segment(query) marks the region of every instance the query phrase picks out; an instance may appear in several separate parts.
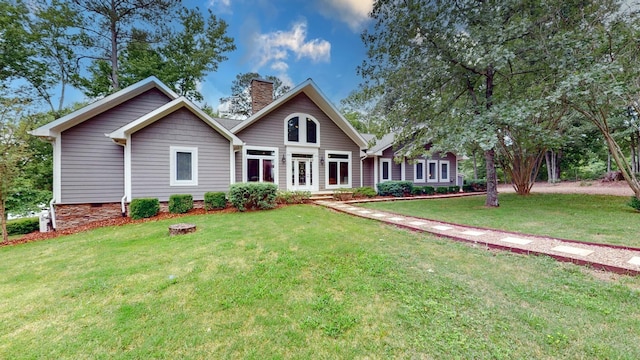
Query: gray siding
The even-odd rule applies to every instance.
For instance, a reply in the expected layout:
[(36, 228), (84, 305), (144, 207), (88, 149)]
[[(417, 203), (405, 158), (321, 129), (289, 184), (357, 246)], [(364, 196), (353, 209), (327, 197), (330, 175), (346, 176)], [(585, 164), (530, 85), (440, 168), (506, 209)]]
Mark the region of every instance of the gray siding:
[[(259, 146), (278, 147), (279, 157), (286, 153), (286, 148), (284, 144), (284, 121), (292, 113), (305, 113), (314, 117), (320, 123), (320, 147), (318, 151), (319, 156), (325, 156), (325, 150), (338, 151), (352, 151), (351, 162), (352, 187), (360, 187), (360, 148), (308, 97), (304, 94), (299, 94), (272, 112), (236, 134), (240, 138), (249, 146)], [(286, 189), (286, 165), (279, 162), (278, 182), (281, 189)], [(325, 165), (319, 164), (319, 191), (325, 190), (325, 181), (326, 161)], [(240, 176), (235, 180), (242, 181)]]
[(123, 148), (104, 135), (113, 131), (166, 103), (171, 100), (157, 89), (152, 89), (111, 109), (65, 131), (61, 135), (61, 196), (60, 203), (94, 203), (119, 202), (124, 194), (124, 153)]
[(374, 158), (367, 158), (362, 161), (363, 172), (363, 186), (374, 187), (374, 162)]
[[(450, 182), (421, 182), (415, 184), (420, 186), (427, 185), (436, 187), (437, 186), (451, 186), (456, 185), (457, 177), (456, 158), (455, 154), (449, 152), (445, 154), (435, 153), (430, 157), (423, 157), (420, 159), (429, 160), (448, 160), (450, 164), (449, 166), (450, 176), (449, 174)], [(387, 158), (392, 159), (392, 180), (401, 180), (401, 169), (400, 165), (393, 162), (393, 156), (394, 152), (391, 147), (383, 151), (383, 155), (375, 160), (377, 161), (381, 158)], [(405, 160), (405, 180), (414, 182), (414, 164), (409, 160)], [(427, 151), (430, 147), (430, 143), (424, 147)], [(425, 172), (428, 165), (425, 161)], [(370, 169), (371, 173), (373, 173), (373, 168)], [(377, 182), (380, 182), (379, 178)], [(378, 177), (380, 177), (379, 173)]]
[[(157, 197), (161, 201), (167, 201), (172, 194), (191, 194), (195, 200), (203, 200), (205, 191), (228, 191), (230, 183), (230, 142), (187, 109), (181, 108), (161, 119), (133, 134), (131, 140), (131, 166), (132, 198), (149, 197)], [(198, 186), (170, 186), (170, 146), (198, 147)]]

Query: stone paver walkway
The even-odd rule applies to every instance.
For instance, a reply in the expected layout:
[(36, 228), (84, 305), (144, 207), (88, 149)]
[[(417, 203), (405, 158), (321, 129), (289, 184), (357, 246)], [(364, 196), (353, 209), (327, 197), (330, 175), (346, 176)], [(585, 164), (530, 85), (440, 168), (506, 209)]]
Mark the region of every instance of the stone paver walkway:
[(388, 212), (367, 209), (355, 206), (349, 203), (325, 200), (316, 200), (316, 204), (349, 214), (384, 222), (416, 231), (425, 232), (459, 241), (465, 242), (492, 248), (507, 250), (517, 253), (547, 255), (559, 260), (623, 274), (640, 275), (640, 249), (603, 244), (597, 244), (503, 231), (473, 227), (396, 214)]

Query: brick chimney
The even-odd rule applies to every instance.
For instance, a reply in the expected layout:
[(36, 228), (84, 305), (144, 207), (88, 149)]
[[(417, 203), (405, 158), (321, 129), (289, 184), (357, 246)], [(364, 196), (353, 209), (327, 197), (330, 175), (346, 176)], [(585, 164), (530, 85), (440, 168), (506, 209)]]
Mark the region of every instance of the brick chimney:
[(273, 82), (267, 80), (259, 79), (252, 79), (250, 86), (250, 92), (251, 100), (252, 114), (256, 113), (268, 105), (273, 101)]

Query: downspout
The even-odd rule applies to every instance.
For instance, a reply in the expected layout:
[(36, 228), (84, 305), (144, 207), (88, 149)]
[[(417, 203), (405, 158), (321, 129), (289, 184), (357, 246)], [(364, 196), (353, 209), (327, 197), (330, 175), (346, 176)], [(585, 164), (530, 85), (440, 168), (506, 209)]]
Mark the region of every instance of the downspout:
[(121, 207), (122, 217), (126, 217), (126, 199), (127, 195), (125, 194), (121, 199)]
[(54, 208), (55, 202), (55, 197), (50, 200), (49, 205), (51, 222), (53, 230), (57, 229), (56, 228), (56, 224), (55, 207)]
[[(121, 199), (121, 213), (122, 217), (126, 217), (127, 216), (126, 211), (126, 200), (127, 196), (126, 189), (126, 175), (124, 180), (125, 182), (124, 186), (125, 190), (125, 193)], [(124, 143), (115, 139), (111, 140), (116, 144), (121, 146), (126, 149), (126, 143)], [(106, 137), (109, 134), (105, 134)], [(126, 168), (125, 171), (126, 173)]]

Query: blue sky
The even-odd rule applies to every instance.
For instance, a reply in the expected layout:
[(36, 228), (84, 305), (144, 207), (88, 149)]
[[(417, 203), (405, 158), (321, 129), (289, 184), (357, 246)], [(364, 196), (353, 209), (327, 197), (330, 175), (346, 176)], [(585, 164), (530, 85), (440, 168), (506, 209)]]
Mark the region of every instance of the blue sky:
[(275, 75), (293, 87), (309, 78), (313, 79), (327, 97), (337, 106), (361, 81), (355, 70), (365, 57), (365, 48), (360, 38), (361, 31), (371, 23), (367, 15), (371, 11), (373, 0), (201, 0), (186, 2), (190, 6), (197, 6), (202, 9), (208, 8), (229, 24), (228, 35), (234, 38), (237, 50), (228, 54), (228, 60), (220, 64), (218, 71), (207, 76), (200, 86), (207, 103), (217, 108), (220, 98), (230, 95), (231, 84), (237, 74), (249, 72), (257, 72), (263, 75)]

